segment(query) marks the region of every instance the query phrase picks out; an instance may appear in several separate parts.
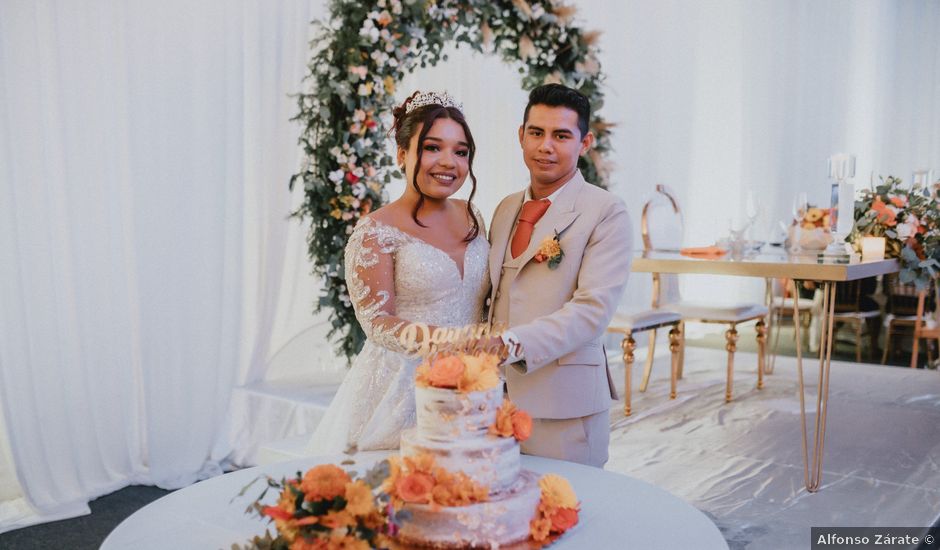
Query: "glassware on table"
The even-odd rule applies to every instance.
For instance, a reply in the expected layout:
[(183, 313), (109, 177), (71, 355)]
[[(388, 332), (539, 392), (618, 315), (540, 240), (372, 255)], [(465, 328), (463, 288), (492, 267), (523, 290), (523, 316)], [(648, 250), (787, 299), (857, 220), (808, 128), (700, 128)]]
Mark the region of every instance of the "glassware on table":
[(792, 216), (792, 223), (788, 234), (789, 242), (788, 251), (792, 253), (799, 253), (803, 250), (800, 244), (800, 233), (802, 229), (802, 224), (804, 216), (808, 209), (808, 200), (806, 192), (799, 192), (794, 199), (791, 212)]

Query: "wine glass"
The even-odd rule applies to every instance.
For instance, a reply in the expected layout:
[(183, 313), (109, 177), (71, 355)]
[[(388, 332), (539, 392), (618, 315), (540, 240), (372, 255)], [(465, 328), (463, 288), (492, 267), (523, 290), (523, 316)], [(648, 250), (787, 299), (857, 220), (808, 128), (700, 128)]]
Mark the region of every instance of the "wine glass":
[(797, 253), (801, 252), (800, 240), (803, 218), (808, 209), (808, 201), (806, 192), (799, 192), (794, 199), (792, 207), (792, 215), (793, 223), (790, 238), (790, 252)]

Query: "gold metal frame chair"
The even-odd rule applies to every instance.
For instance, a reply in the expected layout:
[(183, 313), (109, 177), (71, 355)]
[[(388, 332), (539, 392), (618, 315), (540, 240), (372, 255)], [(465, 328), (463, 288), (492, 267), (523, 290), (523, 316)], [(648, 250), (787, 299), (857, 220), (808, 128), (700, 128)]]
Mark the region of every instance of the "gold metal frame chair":
[[(680, 342), (679, 363), (677, 377), (681, 379), (684, 360), (684, 344), (685, 322), (689, 321), (710, 324), (720, 324), (729, 326), (725, 332), (726, 350), (728, 354), (727, 367), (725, 401), (730, 402), (733, 396), (733, 378), (734, 356), (738, 339), (737, 326), (742, 323), (756, 320), (756, 337), (758, 345), (758, 373), (757, 388), (762, 390), (767, 346), (767, 332), (766, 319), (769, 311), (765, 306), (756, 304), (745, 304), (737, 306), (698, 306), (680, 301), (666, 304), (662, 303), (662, 294), (664, 283), (664, 274), (653, 273), (653, 289), (652, 308), (676, 312), (683, 318), (678, 326)], [(650, 231), (649, 215), (651, 206), (658, 200), (666, 199), (682, 226), (682, 212), (674, 193), (664, 185), (657, 184), (655, 190), (657, 195), (644, 204), (641, 220), (641, 233), (645, 251), (650, 251), (654, 249)], [(650, 329), (649, 334), (649, 351), (640, 388), (641, 393), (646, 390), (651, 372), (656, 339), (656, 329)], [(665, 275), (665, 277), (677, 277), (674, 275)]]

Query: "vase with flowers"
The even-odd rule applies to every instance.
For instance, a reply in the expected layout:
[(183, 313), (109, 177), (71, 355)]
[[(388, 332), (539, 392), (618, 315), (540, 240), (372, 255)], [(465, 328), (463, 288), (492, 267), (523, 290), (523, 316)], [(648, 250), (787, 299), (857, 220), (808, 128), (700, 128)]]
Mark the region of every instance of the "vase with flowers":
[(861, 191), (859, 200), (855, 202), (855, 223), (848, 239), (859, 252), (863, 237), (885, 237), (885, 257), (898, 259), (901, 267), (899, 276), (902, 283), (913, 284), (921, 291), (940, 275), (940, 210), (929, 188), (920, 185), (904, 186), (900, 178), (889, 176), (881, 179), (881, 184)]

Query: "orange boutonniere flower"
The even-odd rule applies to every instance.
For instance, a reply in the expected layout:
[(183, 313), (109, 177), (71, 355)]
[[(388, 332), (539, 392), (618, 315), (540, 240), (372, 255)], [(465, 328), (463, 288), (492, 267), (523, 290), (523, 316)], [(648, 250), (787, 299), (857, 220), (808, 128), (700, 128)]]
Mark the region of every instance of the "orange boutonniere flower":
[(539, 263), (547, 261), (550, 269), (556, 269), (564, 257), (564, 253), (560, 245), (560, 235), (556, 230), (554, 236), (546, 237), (540, 244), (537, 252), (533, 259)]

